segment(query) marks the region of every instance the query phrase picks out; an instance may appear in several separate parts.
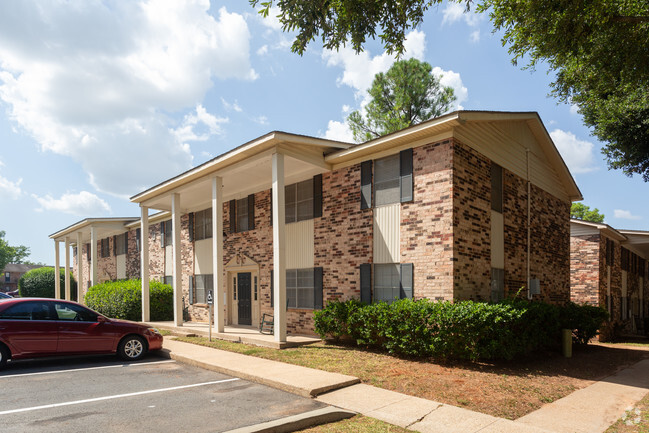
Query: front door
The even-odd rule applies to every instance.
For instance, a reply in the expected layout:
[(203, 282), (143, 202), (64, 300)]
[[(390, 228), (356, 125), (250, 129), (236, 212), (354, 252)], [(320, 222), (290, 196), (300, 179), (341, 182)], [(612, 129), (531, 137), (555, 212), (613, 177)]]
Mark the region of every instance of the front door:
[(245, 273), (237, 273), (238, 313), (238, 324), (243, 325), (252, 325), (251, 310), (251, 272)]

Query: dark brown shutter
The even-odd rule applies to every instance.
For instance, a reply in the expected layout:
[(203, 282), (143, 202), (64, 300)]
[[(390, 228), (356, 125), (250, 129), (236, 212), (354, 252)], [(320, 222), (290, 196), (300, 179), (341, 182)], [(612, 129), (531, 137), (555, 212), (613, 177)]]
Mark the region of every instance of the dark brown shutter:
[(274, 274), (272, 269), (270, 272), (270, 300), (271, 308), (274, 307)]
[(372, 160), (368, 161), (361, 162), (361, 209), (368, 209), (372, 207)]
[(323, 309), (323, 267), (314, 267), (314, 309)]
[(400, 152), (400, 201), (404, 202), (413, 201), (413, 149), (409, 148)]
[(323, 193), (322, 186), (322, 174), (319, 174), (313, 177), (313, 218), (318, 218), (322, 216), (322, 197)]
[(230, 200), (230, 206), (229, 204), (230, 209), (229, 216), (230, 233), (236, 233), (236, 200), (232, 199), (234, 200)]
[(360, 264), (360, 278), (361, 298), (361, 302), (365, 303), (370, 304), (372, 300), (371, 291), (372, 287), (371, 280), (371, 264)]
[(270, 207), (270, 213), (269, 211), (270, 217), (270, 225), (272, 228), (273, 224), (273, 200), (272, 195), (273, 191), (271, 187), (270, 192), (270, 197), (269, 201)]
[(255, 226), (255, 203), (254, 194), (250, 194), (249, 196), (248, 194), (248, 230), (254, 230)]
[(412, 263), (400, 264), (400, 298), (402, 299), (406, 298), (411, 299), (413, 298), (413, 276), (414, 267)]
[(113, 256), (116, 256), (117, 254), (117, 235), (114, 235), (113, 238)]

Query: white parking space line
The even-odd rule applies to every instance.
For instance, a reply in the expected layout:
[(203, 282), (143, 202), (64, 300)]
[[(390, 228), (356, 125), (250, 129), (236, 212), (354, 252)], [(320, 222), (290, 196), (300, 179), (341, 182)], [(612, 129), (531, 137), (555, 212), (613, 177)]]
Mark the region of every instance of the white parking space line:
[(32, 411), (81, 404), (109, 400), (144, 395), (156, 393), (172, 391), (203, 386), (230, 382), (239, 380), (241, 379), (236, 378), (222, 380), (172, 387), (138, 392), (94, 398), (75, 401), (65, 402), (39, 406), (2, 411), (1, 410), (0, 415), (4, 415)]
[(154, 364), (159, 364), (172, 363), (177, 361), (171, 360), (166, 360), (164, 361), (156, 361), (143, 363), (131, 364), (120, 364), (104, 366), (82, 368), (76, 369), (60, 370), (40, 372), (19, 374), (11, 375), (0, 375), (0, 379), (14, 378), (21, 377), (52, 374), (64, 373), (85, 371), (92, 370), (115, 368), (134, 367), (138, 366), (142, 366)]

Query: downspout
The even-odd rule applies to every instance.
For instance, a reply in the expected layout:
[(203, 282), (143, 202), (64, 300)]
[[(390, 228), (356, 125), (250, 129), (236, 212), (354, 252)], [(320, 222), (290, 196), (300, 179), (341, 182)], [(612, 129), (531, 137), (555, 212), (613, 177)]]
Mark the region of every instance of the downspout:
[(531, 238), (531, 187), (529, 165), (529, 148), (526, 148), (526, 166), (527, 188), (527, 265), (526, 269), (527, 285), (527, 294), (528, 300), (532, 300), (533, 295), (532, 294), (530, 284), (530, 268), (531, 250), (530, 252), (531, 244), (530, 240)]

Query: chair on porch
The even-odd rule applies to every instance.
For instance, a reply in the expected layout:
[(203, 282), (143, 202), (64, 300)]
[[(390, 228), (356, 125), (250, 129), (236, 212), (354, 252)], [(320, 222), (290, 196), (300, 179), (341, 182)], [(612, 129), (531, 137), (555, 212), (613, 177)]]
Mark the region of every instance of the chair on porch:
[(264, 313), (261, 318), (259, 328), (259, 332), (262, 334), (267, 334), (272, 335), (274, 331), (274, 316), (270, 314)]

